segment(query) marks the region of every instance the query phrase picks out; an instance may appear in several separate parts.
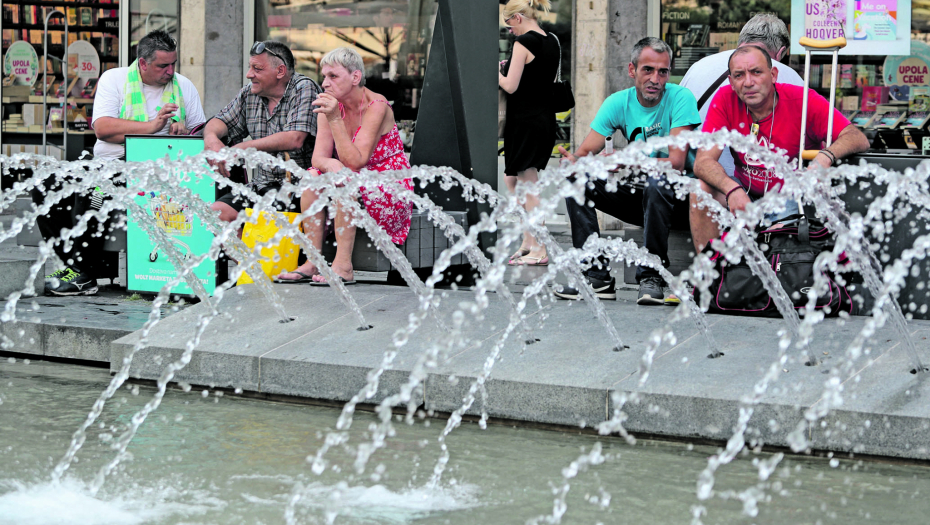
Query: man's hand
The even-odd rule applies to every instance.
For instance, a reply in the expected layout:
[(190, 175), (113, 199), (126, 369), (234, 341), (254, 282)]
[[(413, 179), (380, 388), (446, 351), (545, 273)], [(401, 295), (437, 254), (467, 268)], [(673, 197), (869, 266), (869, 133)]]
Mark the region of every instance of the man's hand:
[(572, 153), (566, 150), (563, 146), (559, 146), (558, 149), (559, 152), (562, 156), (562, 158), (567, 160), (572, 163), (575, 163), (577, 159)]
[[(216, 152), (220, 151), (225, 146), (221, 140), (212, 134), (204, 137), (204, 145), (205, 149)], [(221, 175), (228, 178), (230, 176), (224, 161), (210, 160), (207, 162)]]
[(159, 111), (155, 118), (154, 118), (149, 122), (154, 126), (150, 134), (155, 134), (162, 130), (168, 124), (169, 120), (175, 116), (175, 113), (179, 108), (178, 104), (169, 104), (164, 105)]
[(729, 210), (735, 214), (738, 211), (743, 211), (748, 204), (752, 202), (745, 190), (741, 187), (732, 192), (727, 200), (727, 205)]
[(184, 123), (178, 122), (172, 122), (169, 128), (169, 135), (189, 135), (191, 131), (187, 129)]
[(816, 168), (819, 166), (824, 168), (828, 168), (832, 166), (832, 160), (825, 153), (819, 152), (812, 160), (809, 164), (806, 170), (811, 170)]

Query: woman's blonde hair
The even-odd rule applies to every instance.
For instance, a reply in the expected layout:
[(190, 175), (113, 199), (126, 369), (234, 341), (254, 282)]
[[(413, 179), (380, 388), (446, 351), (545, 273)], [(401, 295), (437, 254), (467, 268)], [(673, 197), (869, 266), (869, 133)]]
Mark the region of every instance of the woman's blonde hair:
[(341, 47), (328, 52), (320, 61), (320, 68), (327, 66), (342, 66), (351, 74), (356, 71), (362, 71), (362, 77), (359, 86), (362, 87), (365, 85), (364, 66), (363, 60), (360, 54), (354, 50), (349, 48)]
[(537, 12), (549, 13), (551, 6), (550, 0), (509, 0), (503, 9), (503, 18), (507, 19), (511, 17), (515, 14), (520, 14), (525, 17), (533, 19), (537, 19)]

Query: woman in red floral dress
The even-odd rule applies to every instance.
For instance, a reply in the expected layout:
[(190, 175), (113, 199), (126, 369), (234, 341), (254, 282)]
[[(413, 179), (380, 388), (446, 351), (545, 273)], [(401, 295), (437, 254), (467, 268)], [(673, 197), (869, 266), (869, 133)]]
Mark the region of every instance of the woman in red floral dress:
[[(339, 48), (326, 54), (320, 64), (323, 77), (322, 87), (326, 90), (312, 103), (318, 116), (317, 133), (312, 162), (311, 174), (335, 172), (348, 168), (354, 171), (365, 169), (376, 171), (398, 170), (410, 168), (389, 103), (384, 97), (364, 87), (363, 64), (360, 54), (348, 48)], [(392, 196), (391, 185), (398, 184), (409, 191), (414, 188), (409, 178), (379, 186), (380, 191), (369, 191), (363, 187), (361, 195), (366, 211), (385, 231), (395, 244), (402, 244), (406, 239), (410, 227), (412, 204)], [(356, 228), (351, 223), (350, 215), (337, 205), (335, 217), (335, 230), (337, 250), (331, 269), (347, 284), (355, 283), (352, 256)], [(329, 285), (318, 269), (308, 261), (294, 271), (283, 273), (276, 277), (276, 282), (298, 283), (307, 282), (317, 285)], [(317, 250), (322, 247), (325, 218), (321, 212), (304, 220), (304, 230)], [(308, 189), (301, 197), (301, 209), (305, 211), (317, 200), (319, 194)]]

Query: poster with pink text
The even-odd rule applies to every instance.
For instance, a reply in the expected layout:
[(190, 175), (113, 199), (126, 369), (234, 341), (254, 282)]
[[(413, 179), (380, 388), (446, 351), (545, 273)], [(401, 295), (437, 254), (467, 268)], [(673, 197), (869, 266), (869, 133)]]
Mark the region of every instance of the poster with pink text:
[(791, 0), (791, 54), (802, 54), (806, 52), (799, 42), (800, 38), (805, 37), (817, 40), (831, 40), (842, 37), (846, 38), (847, 44), (839, 53), (843, 55), (910, 55), (911, 0)]

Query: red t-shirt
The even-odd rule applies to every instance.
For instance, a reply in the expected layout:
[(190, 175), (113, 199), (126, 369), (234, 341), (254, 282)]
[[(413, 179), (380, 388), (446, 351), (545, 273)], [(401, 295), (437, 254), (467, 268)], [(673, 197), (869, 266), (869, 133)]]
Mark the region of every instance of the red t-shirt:
[[(760, 145), (785, 149), (790, 160), (796, 164), (799, 153), (800, 129), (804, 88), (799, 86), (776, 83), (778, 98), (774, 113), (759, 122), (757, 140)], [(734, 130), (744, 135), (750, 135), (753, 122), (744, 103), (740, 99), (729, 84), (720, 88), (712, 100), (701, 131), (709, 133), (723, 129)], [(759, 197), (768, 189), (778, 190), (782, 184), (782, 179), (775, 176), (756, 157), (733, 152), (736, 178), (747, 192), (754, 197)], [(826, 139), (830, 108), (829, 101), (811, 89), (808, 100), (807, 126), (805, 138), (805, 149), (822, 149)], [(835, 141), (843, 129), (851, 123), (839, 111), (833, 108), (833, 140)]]

